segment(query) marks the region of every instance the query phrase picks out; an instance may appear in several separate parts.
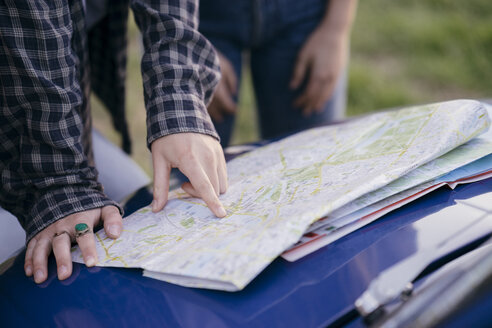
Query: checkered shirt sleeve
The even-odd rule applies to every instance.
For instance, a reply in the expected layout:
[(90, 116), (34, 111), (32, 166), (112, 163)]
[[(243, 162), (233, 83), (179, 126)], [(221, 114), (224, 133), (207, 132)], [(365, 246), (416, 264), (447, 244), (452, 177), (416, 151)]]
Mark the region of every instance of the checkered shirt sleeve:
[(198, 26), (198, 0), (170, 0), (166, 1), (152, 0), (133, 0), (131, 4), (137, 24), (143, 33), (144, 53), (141, 64), (144, 88), (144, 97), (147, 110), (148, 147), (157, 138), (174, 133), (187, 132), (194, 132), (210, 135), (219, 139), (207, 111), (206, 106), (210, 100), (215, 87), (220, 77), (218, 59), (213, 47), (197, 30)]
[[(1, 174), (0, 205), (15, 215), (27, 233), (27, 242), (50, 224), (70, 214), (107, 205), (120, 206), (106, 197), (97, 181), (97, 172), (92, 165), (92, 153), (90, 135), (91, 125), (88, 98), (90, 88), (86, 37), (82, 1), (46, 0), (0, 0), (0, 170)], [(133, 0), (132, 5), (136, 20), (143, 34), (145, 53), (142, 60), (142, 68), (148, 127), (148, 145), (161, 136), (182, 132), (196, 132), (218, 137), (206, 109), (219, 77), (218, 60), (211, 44), (197, 31), (197, 1), (186, 0), (150, 1)]]
[(92, 156), (90, 137), (91, 124), (87, 99), (89, 87), (86, 82), (89, 73), (84, 70), (85, 64), (84, 16), (81, 2), (58, 0), (0, 0), (0, 170), (1, 174), (0, 205), (15, 215), (26, 231), (28, 241), (48, 225), (70, 214), (107, 205), (120, 206), (103, 195), (101, 186), (97, 181), (97, 172), (91, 164)]

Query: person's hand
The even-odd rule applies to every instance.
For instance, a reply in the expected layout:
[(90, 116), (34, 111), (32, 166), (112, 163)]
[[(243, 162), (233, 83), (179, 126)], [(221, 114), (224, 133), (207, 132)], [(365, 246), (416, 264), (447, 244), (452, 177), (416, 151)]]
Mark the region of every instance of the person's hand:
[[(115, 239), (120, 236), (122, 229), (122, 218), (118, 209), (114, 206), (106, 206), (102, 208), (93, 209), (72, 214), (53, 223), (33, 237), (28, 244), (26, 251), (24, 269), (27, 276), (34, 276), (35, 283), (42, 283), (47, 279), (48, 275), (47, 263), (49, 254), (53, 251), (57, 265), (57, 272), (59, 280), (64, 280), (71, 276), (72, 272), (71, 245), (72, 241), (76, 240), (81, 250), (85, 264), (89, 267), (94, 266), (97, 262), (97, 255), (93, 231), (93, 227), (103, 220), (105, 232), (111, 238)], [(79, 223), (86, 223), (91, 232), (85, 234), (75, 239), (75, 225)]]
[(301, 49), (298, 55), (290, 84), (290, 89), (297, 89), (307, 77), (307, 81), (306, 86), (302, 93), (294, 102), (294, 106), (301, 109), (304, 115), (307, 116), (314, 112), (321, 112), (325, 103), (332, 95), (338, 78), (346, 62), (348, 47), (348, 37), (344, 34), (339, 33), (319, 27), (311, 34)]
[(228, 186), (226, 165), (224, 155), (219, 142), (214, 138), (207, 135), (196, 133), (178, 133), (176, 134), (168, 135), (155, 140), (151, 145), (154, 173), (154, 199), (152, 205), (153, 212), (157, 212), (163, 209), (168, 199), (169, 181), (171, 168), (178, 168), (181, 172), (187, 176), (190, 181), (182, 185), (183, 190), (190, 194), (191, 196), (203, 199), (212, 212), (218, 217), (222, 217), (226, 216), (226, 212), (218, 198), (219, 195), (225, 192)]
[(208, 107), (208, 111), (211, 117), (217, 122), (222, 122), (224, 114), (228, 114), (231, 115), (236, 113), (237, 107), (233, 97), (237, 94), (237, 78), (233, 67), (229, 60), (219, 52), (218, 53), (222, 78), (221, 78), (214, 94), (211, 102)]

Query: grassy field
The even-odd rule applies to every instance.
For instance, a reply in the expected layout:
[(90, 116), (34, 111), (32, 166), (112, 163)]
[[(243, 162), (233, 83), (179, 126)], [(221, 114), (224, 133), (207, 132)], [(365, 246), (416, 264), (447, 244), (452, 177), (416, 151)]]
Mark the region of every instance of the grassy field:
[(356, 114), (388, 107), (465, 97), (469, 98), (490, 97), (492, 91), (488, 82), (492, 77), (492, 24), (490, 20), (492, 12), (492, 3), (487, 0), (472, 0), (468, 1), (452, 0), (401, 1), (381, 0), (360, 1), (357, 19), (353, 30), (349, 93), (349, 114)]
[[(404, 1), (384, 0), (361, 0), (352, 34), (352, 43), (349, 76), (348, 115), (355, 115), (391, 107), (461, 98), (492, 98), (491, 80), (492, 76), (492, 3), (488, 0), (408, 0)], [(146, 146), (145, 113), (139, 67), (141, 49), (138, 31), (132, 20), (130, 30), (127, 93), (127, 113), (134, 144), (133, 157), (147, 172), (151, 172), (150, 156)], [(258, 139), (254, 99), (249, 75), (245, 74), (241, 84), (239, 117), (232, 142), (236, 144)], [(117, 136), (112, 130), (109, 118), (95, 98), (93, 102), (94, 125), (113, 141), (118, 142)]]

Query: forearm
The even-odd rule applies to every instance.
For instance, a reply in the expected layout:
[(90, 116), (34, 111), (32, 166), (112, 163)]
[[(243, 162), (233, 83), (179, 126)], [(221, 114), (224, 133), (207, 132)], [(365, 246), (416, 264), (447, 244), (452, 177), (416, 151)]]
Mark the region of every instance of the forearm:
[(323, 29), (328, 32), (332, 33), (336, 33), (339, 35), (348, 37), (355, 17), (357, 5), (358, 0), (329, 0), (325, 13), (321, 22), (319, 28)]
[(144, 52), (141, 65), (144, 87), (144, 95), (147, 111), (148, 145), (158, 138), (171, 134), (183, 132), (193, 132), (205, 134), (218, 138), (206, 108), (220, 76), (217, 56), (211, 44), (197, 31), (198, 23), (198, 1), (186, 0), (179, 0), (169, 1), (164, 4), (160, 1), (153, 1), (133, 0), (132, 5), (137, 23), (143, 34)]

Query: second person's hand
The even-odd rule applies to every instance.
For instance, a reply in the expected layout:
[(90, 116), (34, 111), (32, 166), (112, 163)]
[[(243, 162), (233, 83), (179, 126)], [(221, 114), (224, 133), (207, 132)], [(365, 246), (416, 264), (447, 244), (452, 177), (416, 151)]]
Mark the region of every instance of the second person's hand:
[(302, 93), (294, 102), (294, 106), (301, 108), (304, 115), (307, 116), (314, 112), (321, 112), (326, 101), (332, 96), (336, 83), (341, 72), (346, 63), (348, 48), (348, 37), (340, 34), (328, 31), (322, 28), (318, 28), (313, 32), (299, 52), (290, 85), (291, 89), (297, 89), (307, 76), (307, 82), (305, 88)]
[(232, 115), (236, 113), (237, 107), (234, 97), (237, 93), (237, 78), (233, 67), (230, 61), (218, 51), (218, 55), (221, 69), (221, 78), (214, 94), (211, 102), (208, 107), (208, 111), (211, 117), (217, 122), (222, 122), (225, 114)]

